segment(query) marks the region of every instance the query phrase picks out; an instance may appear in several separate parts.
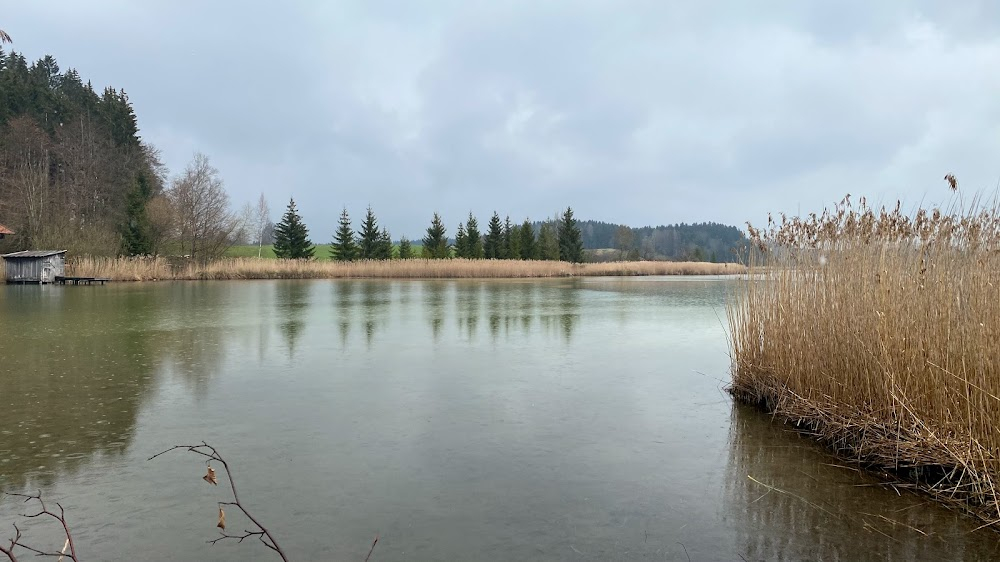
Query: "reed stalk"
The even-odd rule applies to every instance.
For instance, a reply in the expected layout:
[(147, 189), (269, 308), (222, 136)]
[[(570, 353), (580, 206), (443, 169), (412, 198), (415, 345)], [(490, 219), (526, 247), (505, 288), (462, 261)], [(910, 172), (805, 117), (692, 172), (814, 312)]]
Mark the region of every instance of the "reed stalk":
[(420, 259), (344, 262), (329, 262), (248, 258), (226, 258), (204, 264), (160, 258), (123, 258), (79, 257), (67, 262), (67, 275), (108, 278), (115, 281), (278, 279), (388, 278), (535, 278), (581, 276), (707, 275), (738, 274), (747, 271), (743, 265), (732, 263), (675, 262), (652, 261), (579, 264), (552, 261), (476, 260), (457, 259), (431, 260)]
[(842, 456), (906, 481), (943, 500), (963, 506), (992, 525), (1000, 521), (1000, 500), (995, 487), (1000, 476), (1000, 275), (1000, 208), (980, 201), (902, 213), (898, 202), (895, 210), (873, 209), (863, 202), (852, 206), (849, 196), (833, 208), (802, 218), (783, 218), (759, 230), (747, 225), (754, 246), (748, 272), (728, 304), (733, 367), (731, 393), (739, 400), (758, 405), (820, 438)]

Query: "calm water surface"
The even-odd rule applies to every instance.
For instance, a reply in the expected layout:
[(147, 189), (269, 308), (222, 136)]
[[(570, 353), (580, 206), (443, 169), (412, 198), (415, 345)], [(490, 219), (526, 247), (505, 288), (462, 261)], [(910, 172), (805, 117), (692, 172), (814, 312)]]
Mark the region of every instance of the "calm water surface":
[[(215, 534), (215, 501), (227, 499), (225, 490), (203, 483), (204, 462), (182, 452), (147, 462), (146, 457), (175, 444), (209, 440), (230, 460), (246, 504), (265, 521), (294, 560), (362, 560), (376, 532), (382, 536), (372, 560), (688, 560), (983, 560), (1000, 556), (1000, 536), (915, 495), (902, 495), (836, 463), (815, 446), (755, 411), (734, 406), (723, 390), (729, 367), (724, 301), (731, 282), (703, 277), (524, 281), (314, 281), (115, 284), (104, 287), (0, 287), (0, 488), (15, 491), (40, 488), (67, 508), (82, 558), (89, 560), (274, 560), (258, 543), (205, 545)], [(0, 501), (0, 539), (9, 535), (22, 508), (10, 499)], [(57, 549), (63, 544), (46, 529), (29, 525), (27, 535)], [(245, 524), (230, 510), (230, 530), (240, 531)]]

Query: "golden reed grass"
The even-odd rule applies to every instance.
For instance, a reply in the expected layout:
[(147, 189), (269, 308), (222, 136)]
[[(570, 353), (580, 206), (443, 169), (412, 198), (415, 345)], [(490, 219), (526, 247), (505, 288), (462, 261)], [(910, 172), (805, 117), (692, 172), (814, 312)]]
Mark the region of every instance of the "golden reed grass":
[(174, 280), (300, 279), (365, 278), (530, 278), (582, 276), (708, 275), (745, 273), (746, 268), (739, 264), (722, 264), (695, 262), (668, 262), (656, 261), (579, 264), (549, 261), (483, 260), (449, 259), (443, 260), (427, 260), (421, 259), (384, 261), (328, 262), (247, 258), (226, 258), (204, 264), (187, 263), (173, 264), (162, 258), (117, 258), (84, 257), (68, 260), (67, 275), (109, 278), (116, 281)]
[(732, 393), (737, 399), (761, 406), (818, 437), (843, 456), (895, 476), (939, 498), (962, 505), (993, 526), (1000, 522), (1000, 309), (1000, 214), (996, 205), (956, 203), (951, 209), (922, 209), (911, 215), (895, 211), (851, 204), (849, 196), (831, 210), (801, 218), (785, 218), (760, 231), (748, 225), (755, 252), (748, 272), (728, 305), (733, 363)]

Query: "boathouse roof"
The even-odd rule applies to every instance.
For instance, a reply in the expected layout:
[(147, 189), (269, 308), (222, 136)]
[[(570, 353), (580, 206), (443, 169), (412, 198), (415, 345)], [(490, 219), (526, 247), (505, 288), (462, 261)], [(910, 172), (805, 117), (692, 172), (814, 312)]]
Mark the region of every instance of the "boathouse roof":
[(46, 257), (54, 255), (63, 254), (67, 252), (66, 250), (31, 250), (27, 251), (22, 251), (5, 254), (0, 257), (6, 259), (29, 258), (35, 258)]

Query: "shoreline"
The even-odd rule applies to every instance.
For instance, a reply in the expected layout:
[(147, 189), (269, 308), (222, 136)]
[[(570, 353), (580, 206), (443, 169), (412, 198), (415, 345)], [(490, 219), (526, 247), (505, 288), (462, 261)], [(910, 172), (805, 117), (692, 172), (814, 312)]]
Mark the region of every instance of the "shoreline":
[[(839, 405), (812, 401), (781, 385), (757, 381), (755, 386), (732, 385), (727, 390), (734, 402), (754, 408), (822, 447), (841, 462), (850, 465), (879, 480), (888, 488), (909, 490), (964, 513), (982, 522), (981, 528), (989, 528), (998, 533), (997, 507), (989, 468), (978, 462), (963, 462), (952, 453), (965, 445), (962, 438), (929, 436), (924, 428), (900, 428), (887, 425), (875, 416), (860, 410), (842, 411)], [(901, 459), (901, 451), (910, 456), (908, 460)], [(864, 428), (864, 434), (859, 434), (859, 428)]]
[(134, 282), (182, 280), (361, 279), (533, 279), (546, 278), (719, 275), (738, 275), (747, 273), (746, 266), (734, 263), (646, 261), (572, 264), (567, 262), (511, 260), (419, 259), (346, 262), (279, 260), (260, 258), (224, 258), (202, 265), (158, 258), (113, 258), (85, 257), (68, 260), (65, 273), (74, 276), (107, 278), (116, 282)]

